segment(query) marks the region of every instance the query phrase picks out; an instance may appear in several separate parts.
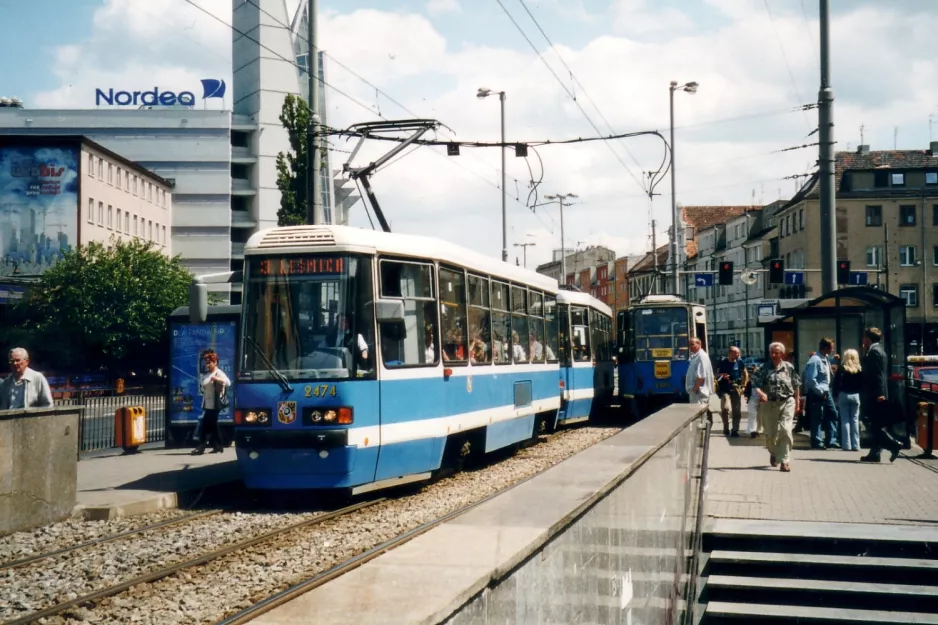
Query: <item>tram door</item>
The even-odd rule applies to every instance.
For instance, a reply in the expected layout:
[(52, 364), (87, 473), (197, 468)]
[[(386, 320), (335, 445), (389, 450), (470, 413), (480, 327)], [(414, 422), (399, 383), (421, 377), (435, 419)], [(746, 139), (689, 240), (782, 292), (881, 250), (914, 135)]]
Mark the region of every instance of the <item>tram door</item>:
[[(561, 414), (558, 420), (562, 423), (584, 420), (589, 417), (594, 392), (593, 381), (592, 346), (588, 311), (587, 307), (561, 305), (561, 325), (568, 329), (567, 353), (561, 369), (564, 383), (563, 401), (561, 403)], [(563, 321), (566, 315), (568, 322)]]

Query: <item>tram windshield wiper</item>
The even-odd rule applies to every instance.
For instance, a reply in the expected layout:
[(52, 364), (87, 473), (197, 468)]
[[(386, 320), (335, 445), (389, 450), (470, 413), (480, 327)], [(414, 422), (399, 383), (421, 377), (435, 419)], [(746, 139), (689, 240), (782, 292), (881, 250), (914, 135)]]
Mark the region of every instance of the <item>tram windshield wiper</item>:
[(269, 372), (277, 381), (282, 390), (287, 393), (292, 393), (294, 389), (292, 387), (285, 376), (278, 370), (274, 366), (265, 353), (251, 336), (245, 333), (244, 337), (253, 347), (263, 361)]

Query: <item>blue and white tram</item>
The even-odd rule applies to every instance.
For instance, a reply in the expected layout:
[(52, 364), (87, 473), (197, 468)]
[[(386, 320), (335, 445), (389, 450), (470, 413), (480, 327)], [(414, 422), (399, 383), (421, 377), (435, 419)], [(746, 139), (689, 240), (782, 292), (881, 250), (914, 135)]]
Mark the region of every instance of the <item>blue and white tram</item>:
[(557, 296), (558, 314), (560, 322), (561, 365), (561, 406), (557, 421), (558, 425), (570, 424), (596, 416), (612, 403), (614, 389), (612, 311), (605, 303), (586, 293), (564, 289), (559, 291)]
[(689, 349), (689, 338), (699, 338), (707, 350), (707, 331), (706, 308), (673, 295), (650, 295), (628, 309), (618, 313), (618, 342), (619, 348), (618, 377), (619, 391), (622, 398), (631, 404), (636, 416), (646, 416), (655, 410), (671, 403), (688, 401), (685, 383), (690, 354)]
[[(557, 281), (436, 239), (335, 226), (302, 226), (265, 230), (252, 236), (245, 248), (242, 342), (234, 410), (237, 457), (246, 487), (258, 489), (348, 489), (352, 494), (430, 478), (441, 467), (469, 454), (489, 452), (522, 442), (556, 419), (560, 406), (559, 313)], [(562, 381), (578, 392), (581, 382), (576, 369)], [(570, 395), (566, 405), (579, 411), (578, 395)], [(582, 306), (570, 303), (571, 315)], [(584, 337), (579, 325), (571, 329)]]

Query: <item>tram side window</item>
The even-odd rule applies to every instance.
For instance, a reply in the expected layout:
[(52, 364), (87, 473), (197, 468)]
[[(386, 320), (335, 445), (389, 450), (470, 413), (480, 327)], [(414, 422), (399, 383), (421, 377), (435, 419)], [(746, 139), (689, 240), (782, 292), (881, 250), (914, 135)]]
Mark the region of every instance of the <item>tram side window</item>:
[(544, 339), (545, 334), (544, 329), (544, 321), (543, 294), (533, 291), (528, 291), (529, 331), (529, 355), (533, 363), (541, 363), (545, 362), (546, 354)]
[(558, 351), (558, 339), (559, 329), (557, 305), (555, 297), (547, 296), (545, 299), (544, 311), (545, 309), (545, 344), (546, 358), (548, 362), (556, 362)]
[(569, 332), (570, 332), (570, 309), (569, 305), (563, 304), (558, 304), (558, 353), (560, 360), (561, 366), (568, 367), (571, 365), (571, 344)]
[(384, 260), (380, 264), (381, 297), (404, 300), (405, 320), (403, 324), (381, 324), (381, 345), (383, 361), (387, 367), (418, 366), (435, 365), (438, 361), (438, 349), (436, 336), (437, 320), (437, 306), (433, 285), (434, 265), (425, 263), (401, 262)]
[(587, 309), (580, 307), (571, 307), (570, 311), (572, 342), (572, 354), (574, 362), (587, 362), (591, 360), (591, 350)]
[(504, 283), (492, 281), (492, 299), (491, 303), (492, 311), (492, 348), (493, 356), (495, 364), (507, 364), (511, 363), (510, 347), (511, 325), (509, 310), (509, 286)]
[(588, 309), (588, 314), (590, 325), (590, 341), (593, 349), (593, 353), (597, 361), (603, 361), (603, 339), (601, 323), (601, 316), (596, 310)]
[(486, 277), (468, 275), (468, 293), (469, 353), (472, 365), (490, 364), (492, 355), (491, 345), (490, 316), (489, 281)]
[(525, 363), (529, 362), (528, 329), (527, 305), (526, 290), (522, 287), (512, 286), (511, 291), (511, 306), (512, 314), (511, 318), (512, 330), (512, 358), (515, 363)]
[(442, 359), (448, 363), (465, 363), (468, 359), (467, 350), (466, 323), (467, 306), (465, 288), (466, 284), (465, 275), (462, 270), (440, 268), (439, 272), (441, 315), (440, 323), (442, 342)]

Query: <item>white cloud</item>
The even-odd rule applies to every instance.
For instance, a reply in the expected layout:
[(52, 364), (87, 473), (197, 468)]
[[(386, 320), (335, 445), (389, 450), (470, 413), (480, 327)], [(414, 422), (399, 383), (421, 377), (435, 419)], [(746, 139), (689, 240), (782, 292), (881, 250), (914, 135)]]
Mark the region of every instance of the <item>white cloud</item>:
[[(569, 17), (584, 10), (580, 0), (542, 0), (536, 16), (579, 81), (574, 83), (551, 49), (540, 51), (604, 134), (611, 132), (589, 101), (593, 100), (616, 132), (658, 128), (667, 136), (669, 80), (700, 82), (698, 94), (675, 93), (677, 181), (678, 199), (683, 204), (737, 204), (769, 202), (792, 193), (796, 182), (783, 179), (814, 166), (816, 147), (782, 153), (777, 150), (817, 140), (805, 137), (817, 126), (817, 111), (786, 113), (796, 105), (816, 101), (818, 76), (816, 16), (772, 4), (772, 20), (760, 0), (709, 0), (684, 13), (642, 0), (611, 1), (606, 12)], [(596, 135), (577, 107), (509, 23), (500, 24), (514, 37), (509, 43), (485, 45), (470, 31), (444, 36), (431, 19), (415, 12), (347, 9), (345, 3), (322, 3), (320, 38), (330, 57), (329, 82), (359, 101), (359, 105), (328, 89), (330, 123), (339, 126), (375, 119), (378, 108), (386, 118), (434, 117), (454, 129), (459, 139), (499, 140), (498, 99), (478, 100), (473, 96), (480, 85), (506, 91), (507, 140), (563, 139)], [(832, 26), (833, 74), (838, 147), (859, 142), (859, 124), (865, 124), (872, 149), (892, 147), (893, 126), (899, 126), (899, 148), (927, 147), (928, 117), (938, 99), (938, 16), (928, 12), (909, 13), (898, 3), (864, 3), (835, 14)], [(179, 0), (107, 0), (95, 16), (93, 33), (84, 41), (70, 41), (57, 51), (61, 88), (29, 98), (40, 106), (91, 106), (95, 86), (180, 88), (208, 76), (230, 77), (230, 31)], [(501, 247), (500, 150), (463, 148), (460, 157), (446, 157), (444, 148), (421, 148), (373, 176), (374, 189), (395, 230), (435, 235), (498, 257)], [(538, 194), (575, 192), (580, 202), (564, 212), (567, 244), (607, 244), (621, 254), (647, 249), (649, 199), (632, 177), (659, 168), (663, 144), (653, 137), (537, 148), (545, 169)], [(550, 249), (560, 245), (559, 216), (555, 206), (526, 208), (530, 165), (539, 179), (541, 165), (533, 150), (526, 162), (508, 152), (508, 248), (512, 259), (522, 251), (511, 244), (534, 239), (528, 251), (528, 266), (550, 259)], [(653, 200), (660, 244), (670, 223), (670, 180), (664, 177)], [(558, 21), (594, 31), (585, 45), (570, 46)], [(231, 0), (194, 0), (230, 23)], [(385, 144), (366, 146), (355, 160), (363, 164), (390, 148)], [(353, 211), (353, 222), (368, 227), (361, 203)], [(383, 95), (338, 65), (340, 61), (383, 91)], [(610, 144), (632, 173), (610, 154)], [(538, 35), (531, 24), (523, 22), (531, 37)]]
[(462, 10), (458, 0), (429, 0), (426, 5), (427, 11), (432, 14), (449, 13), (460, 13)]

